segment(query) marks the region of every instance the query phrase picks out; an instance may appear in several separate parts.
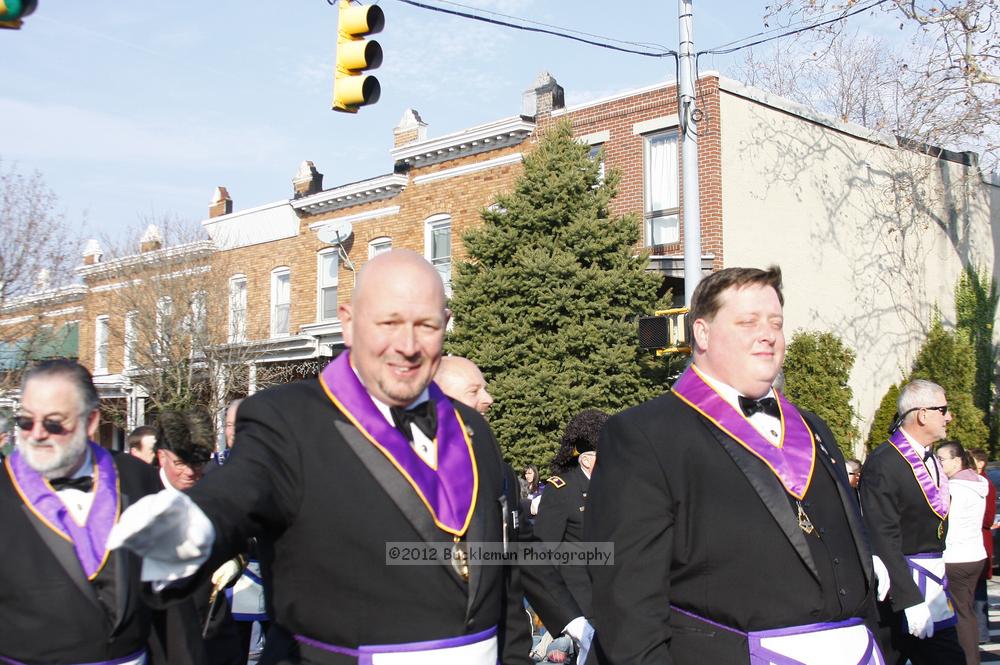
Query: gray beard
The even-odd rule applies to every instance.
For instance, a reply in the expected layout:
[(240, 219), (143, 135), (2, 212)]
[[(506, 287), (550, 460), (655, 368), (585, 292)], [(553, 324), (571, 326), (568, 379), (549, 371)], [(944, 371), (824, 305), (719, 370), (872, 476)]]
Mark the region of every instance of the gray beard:
[(72, 438), (63, 446), (55, 445), (55, 454), (47, 459), (41, 459), (38, 454), (36, 441), (29, 436), (22, 437), (19, 433), (17, 439), (17, 448), (23, 456), (28, 466), (48, 479), (65, 477), (78, 464), (85, 453), (87, 444), (87, 432), (80, 422), (74, 432)]

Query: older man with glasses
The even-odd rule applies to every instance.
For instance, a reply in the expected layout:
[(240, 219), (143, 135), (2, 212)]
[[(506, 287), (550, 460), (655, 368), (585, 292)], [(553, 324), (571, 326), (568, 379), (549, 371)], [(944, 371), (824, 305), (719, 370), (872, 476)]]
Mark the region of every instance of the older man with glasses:
[(952, 420), (944, 390), (933, 382), (917, 379), (901, 388), (897, 404), (897, 417), (888, 440), (873, 451), (865, 463), (860, 487), (863, 513), (875, 553), (885, 563), (890, 579), (889, 598), (879, 604), (881, 636), (887, 663), (904, 662), (908, 657), (914, 665), (965, 663), (965, 657), (957, 639), (955, 613), (945, 591), (947, 587), (943, 554), (948, 523), (949, 501), (948, 478), (934, 454), (933, 445), (947, 436), (947, 424)]
[(99, 424), (99, 398), (88, 370), (69, 359), (55, 359), (42, 362), (28, 371), (22, 384), (21, 406), (15, 418), (17, 449), (4, 462), (4, 472), (0, 474), (0, 560), (0, 663), (143, 664), (151, 615), (140, 599), (139, 558), (123, 550), (110, 553), (106, 547), (107, 536), (124, 507), (158, 490), (154, 470), (132, 456), (109, 452), (91, 440)]

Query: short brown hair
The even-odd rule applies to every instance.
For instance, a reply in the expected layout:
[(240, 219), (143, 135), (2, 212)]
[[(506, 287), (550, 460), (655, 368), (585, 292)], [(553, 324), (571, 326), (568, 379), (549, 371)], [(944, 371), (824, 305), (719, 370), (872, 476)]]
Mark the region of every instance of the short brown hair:
[(695, 289), (691, 301), (688, 319), (692, 322), (703, 319), (711, 322), (721, 306), (720, 298), (722, 293), (731, 287), (739, 289), (749, 286), (770, 286), (776, 291), (780, 305), (784, 304), (782, 292), (781, 269), (773, 264), (766, 270), (754, 268), (726, 268), (712, 274), (701, 281)]
[(139, 450), (142, 446), (142, 439), (148, 436), (156, 436), (158, 430), (151, 426), (143, 425), (137, 427), (131, 431), (127, 438), (127, 442), (129, 449)]

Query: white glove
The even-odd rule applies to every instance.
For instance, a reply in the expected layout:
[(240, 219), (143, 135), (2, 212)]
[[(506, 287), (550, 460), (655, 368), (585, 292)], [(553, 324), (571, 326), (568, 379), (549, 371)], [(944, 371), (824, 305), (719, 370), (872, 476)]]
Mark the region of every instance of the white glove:
[(584, 665), (595, 633), (594, 629), (590, 623), (582, 616), (573, 619), (564, 629), (563, 633), (567, 635), (573, 640), (577, 647), (578, 653), (577, 661), (578, 665)]
[(123, 513), (109, 535), (107, 545), (108, 549), (126, 548), (143, 557), (142, 581), (167, 582), (182, 579), (193, 575), (209, 556), (215, 539), (215, 532), (212, 523), (187, 495), (176, 491), (165, 490), (142, 498)]
[(934, 631), (934, 625), (929, 606), (925, 601), (918, 604), (904, 609), (904, 611), (908, 626), (908, 630), (910, 634), (919, 639), (927, 639), (933, 637)]
[(877, 600), (880, 602), (886, 600), (890, 587), (890, 581), (887, 569), (882, 561), (877, 555), (873, 555), (873, 567), (877, 582)]
[(211, 576), (211, 581), (214, 588), (219, 589), (223, 589), (227, 587), (237, 579), (241, 574), (244, 567), (243, 562), (238, 557), (229, 560), (222, 564)]

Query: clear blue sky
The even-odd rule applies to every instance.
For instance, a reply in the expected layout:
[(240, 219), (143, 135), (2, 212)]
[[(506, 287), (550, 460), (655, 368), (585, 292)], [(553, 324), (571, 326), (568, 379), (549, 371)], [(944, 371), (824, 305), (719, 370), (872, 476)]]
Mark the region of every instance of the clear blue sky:
[[(338, 11), (324, 0), (285, 2), (147, 2), (39, 0), (39, 7), (20, 31), (0, 31), (0, 158), (24, 171), (39, 171), (58, 197), (58, 208), (83, 238), (116, 235), (149, 219), (171, 216), (194, 223), (204, 218), (214, 186), (226, 185), (238, 210), (289, 197), (298, 163), (314, 160), (328, 187), (391, 172), (392, 131), (406, 107), (416, 108), (428, 124), (429, 138), (520, 112), (520, 95), (542, 69), (551, 72), (564, 87), (570, 104), (674, 78), (674, 61), (621, 54), (547, 36), (525, 33), (433, 13), (390, 0), (381, 0), (387, 27), (379, 37), (386, 57), (377, 75), (382, 84), (382, 100), (354, 116), (330, 111)], [(466, 4), (611, 37), (677, 47), (677, 2), (644, 0), (462, 0)], [(695, 46), (703, 50), (762, 30), (763, 0), (696, 2)], [(700, 68), (732, 72), (740, 56), (702, 60)]]

